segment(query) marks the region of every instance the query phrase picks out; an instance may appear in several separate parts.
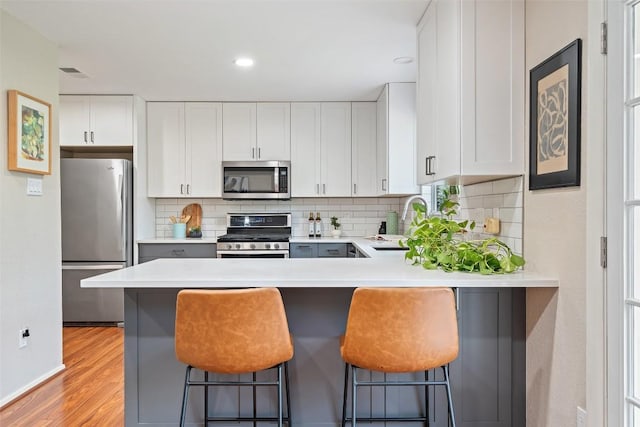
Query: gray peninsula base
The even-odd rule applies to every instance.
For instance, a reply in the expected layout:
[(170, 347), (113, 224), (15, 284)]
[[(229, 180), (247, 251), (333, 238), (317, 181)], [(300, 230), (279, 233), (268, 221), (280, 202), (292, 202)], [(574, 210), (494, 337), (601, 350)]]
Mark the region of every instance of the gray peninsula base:
[[(461, 427), (525, 427), (525, 289), (507, 288), (462, 288), (459, 294), (459, 310), (460, 356), (450, 367), (457, 425)], [(304, 427), (326, 427), (339, 425), (341, 416), (344, 366), (339, 353), (339, 337), (343, 332), (353, 289), (281, 288), (291, 332), (294, 336), (295, 354), (290, 364), (293, 425)], [(185, 367), (176, 360), (174, 352), (174, 329), (176, 289), (125, 289), (125, 426), (178, 426)], [(359, 416), (410, 415), (424, 411), (424, 390), (390, 387), (385, 390), (378, 388), (358, 392)], [(246, 416), (252, 413), (251, 387), (227, 388), (210, 391), (210, 415)], [(431, 426), (447, 426), (447, 409), (444, 390), (430, 388), (429, 395)], [(203, 426), (203, 393), (198, 387), (191, 391), (187, 421), (190, 426)], [(257, 409), (275, 414), (275, 393), (266, 387), (258, 388)], [(375, 379), (384, 374), (362, 372), (366, 377)], [(274, 373), (268, 371), (259, 374), (258, 378), (267, 378)], [(406, 427), (417, 426), (421, 423), (396, 423)], [(428, 373), (440, 377), (441, 370)], [(397, 425), (387, 422), (388, 427)]]

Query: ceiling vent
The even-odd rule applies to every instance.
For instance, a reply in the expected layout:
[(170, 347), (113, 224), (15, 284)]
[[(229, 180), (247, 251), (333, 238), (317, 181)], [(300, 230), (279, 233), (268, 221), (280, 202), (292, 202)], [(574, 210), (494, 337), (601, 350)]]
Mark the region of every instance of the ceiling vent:
[(77, 69), (73, 67), (60, 67), (59, 69), (63, 72), (67, 74), (72, 77), (79, 78), (88, 78), (88, 76)]

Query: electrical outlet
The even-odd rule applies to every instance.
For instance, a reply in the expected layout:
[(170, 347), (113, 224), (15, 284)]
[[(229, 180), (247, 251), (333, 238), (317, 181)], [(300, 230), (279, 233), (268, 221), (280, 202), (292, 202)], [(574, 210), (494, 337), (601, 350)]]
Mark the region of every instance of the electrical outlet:
[(587, 415), (586, 410), (579, 406), (577, 407), (576, 420), (576, 426), (579, 427), (586, 427), (587, 425)]
[(29, 342), (28, 339), (30, 337), (30, 333), (29, 328), (26, 328), (19, 330), (19, 348), (23, 348), (27, 346)]
[(489, 234), (499, 234), (500, 224), (500, 222), (498, 218), (493, 218), (489, 217), (491, 218), (485, 218), (483, 226), (483, 232)]

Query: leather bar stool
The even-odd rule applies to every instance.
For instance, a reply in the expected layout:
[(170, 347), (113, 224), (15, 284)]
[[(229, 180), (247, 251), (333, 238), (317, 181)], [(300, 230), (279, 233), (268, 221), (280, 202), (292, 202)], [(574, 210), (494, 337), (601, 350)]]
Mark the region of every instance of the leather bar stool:
[[(291, 426), (290, 399), (287, 362), (293, 357), (293, 345), (280, 292), (275, 287), (232, 290), (183, 290), (178, 293), (176, 306), (175, 343), (177, 359), (187, 365), (184, 386), (180, 426), (184, 426), (189, 390), (193, 386), (203, 386), (205, 393), (205, 427), (209, 422), (254, 421), (277, 421), (280, 427), (285, 422)], [(253, 390), (253, 417), (209, 417), (208, 389), (212, 386), (251, 386)], [(274, 417), (256, 417), (256, 386), (277, 386), (278, 415)], [(209, 372), (220, 374), (243, 374), (252, 373), (252, 381), (209, 381)], [(256, 381), (256, 372), (272, 368), (277, 370), (276, 381)], [(204, 371), (204, 381), (191, 380), (192, 367)], [(283, 385), (282, 377), (283, 369), (286, 388), (286, 417), (283, 413), (282, 393)]]
[[(458, 356), (458, 333), (454, 292), (448, 288), (357, 288), (352, 297), (345, 333), (341, 338), (341, 356), (346, 363), (343, 402), (342, 426), (349, 422), (355, 427), (357, 421), (422, 421), (429, 426), (427, 385), (445, 386), (448, 400), (449, 421), (455, 427), (455, 419), (451, 394), (448, 364)], [(357, 389), (362, 386), (425, 386), (425, 414), (412, 417), (357, 417)], [(424, 380), (398, 381), (360, 381), (356, 376), (358, 368), (387, 373), (407, 373), (424, 371)], [(427, 371), (439, 367), (443, 369), (444, 381), (428, 380)], [(350, 370), (352, 395), (351, 417), (347, 417), (347, 402)]]

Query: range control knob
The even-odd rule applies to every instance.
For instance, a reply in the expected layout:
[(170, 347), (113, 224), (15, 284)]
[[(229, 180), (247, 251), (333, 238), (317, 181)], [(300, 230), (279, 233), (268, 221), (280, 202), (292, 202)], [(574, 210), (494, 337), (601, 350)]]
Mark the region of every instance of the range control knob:
[(270, 249), (271, 245), (270, 243), (265, 243), (265, 249)]
[(241, 245), (239, 244), (235, 244), (235, 248), (238, 249), (242, 248), (241, 247)]
[(277, 243), (274, 244), (274, 249), (279, 249), (280, 245)]
[(252, 243), (251, 245), (250, 243), (250, 249), (255, 249), (256, 247), (256, 245)]

